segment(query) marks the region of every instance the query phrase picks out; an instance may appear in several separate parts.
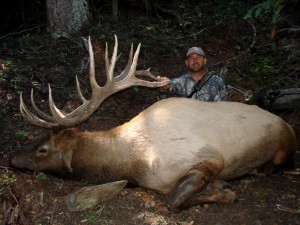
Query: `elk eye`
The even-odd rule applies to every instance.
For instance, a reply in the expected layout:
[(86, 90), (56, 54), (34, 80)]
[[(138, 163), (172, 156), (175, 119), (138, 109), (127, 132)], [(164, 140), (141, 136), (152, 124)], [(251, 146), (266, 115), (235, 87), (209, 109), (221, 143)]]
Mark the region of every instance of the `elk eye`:
[(47, 148), (43, 147), (39, 149), (38, 148), (37, 155), (38, 156), (43, 156), (47, 155), (48, 151)]

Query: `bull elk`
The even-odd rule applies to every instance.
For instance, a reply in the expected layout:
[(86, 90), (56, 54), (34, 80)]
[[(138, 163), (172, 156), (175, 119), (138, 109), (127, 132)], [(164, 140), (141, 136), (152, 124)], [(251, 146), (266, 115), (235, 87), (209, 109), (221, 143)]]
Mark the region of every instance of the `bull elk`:
[[(226, 181), (238, 178), (258, 168), (280, 165), (291, 159), (295, 151), (296, 141), (293, 129), (279, 117), (258, 107), (232, 102), (204, 102), (181, 98), (170, 98), (157, 102), (125, 124), (106, 131), (89, 132), (85, 131), (80, 131), (76, 128), (68, 128), (46, 135), (28, 147), (28, 151), (18, 152), (11, 156), (11, 165), (17, 168), (38, 171), (50, 171), (69, 178), (83, 179), (95, 183), (102, 183), (122, 180), (126, 180), (131, 184), (154, 190), (168, 195), (168, 208), (175, 212), (200, 204), (211, 202), (229, 203), (234, 201), (236, 197), (234, 192), (222, 187), (220, 180)], [(65, 115), (55, 106), (49, 85), (49, 106), (53, 116), (47, 116), (37, 108), (31, 95), (33, 107), (40, 118), (30, 112), (24, 103), (21, 94), (20, 107), (22, 115), (33, 124), (45, 127), (66, 126), (74, 126), (86, 120), (99, 106), (104, 99), (116, 92), (134, 85), (152, 87), (165, 86), (165, 82), (154, 82), (138, 79), (136, 75), (156, 78), (148, 70), (136, 71), (136, 67), (140, 48), (139, 44), (132, 61), (132, 47), (130, 52), (128, 64), (123, 72), (118, 76), (113, 76), (117, 53), (117, 37), (111, 61), (109, 64), (107, 46), (105, 56), (107, 81), (104, 87), (98, 87), (95, 78), (95, 69), (93, 52), (91, 42), (89, 38), (90, 78), (92, 90), (91, 100), (87, 100), (82, 96), (77, 78), (77, 89), (83, 104), (72, 112)]]

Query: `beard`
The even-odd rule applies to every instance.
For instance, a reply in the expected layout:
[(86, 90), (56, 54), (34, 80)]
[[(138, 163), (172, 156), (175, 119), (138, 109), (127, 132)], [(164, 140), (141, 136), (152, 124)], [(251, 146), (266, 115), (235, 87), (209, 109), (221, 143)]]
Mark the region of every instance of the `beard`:
[(194, 65), (190, 66), (187, 67), (188, 71), (191, 72), (196, 73), (201, 71), (204, 70), (204, 65), (200, 66), (198, 63), (198, 65)]

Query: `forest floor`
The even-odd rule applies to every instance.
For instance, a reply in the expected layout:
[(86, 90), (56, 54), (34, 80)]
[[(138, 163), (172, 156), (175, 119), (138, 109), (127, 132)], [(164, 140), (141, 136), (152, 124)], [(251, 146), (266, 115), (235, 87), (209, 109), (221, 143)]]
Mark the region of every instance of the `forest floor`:
[[(83, 211), (75, 212), (69, 211), (64, 201), (64, 197), (87, 185), (83, 182), (67, 180), (51, 175), (17, 170), (11, 167), (8, 162), (9, 156), (21, 146), (27, 145), (37, 136), (46, 132), (46, 129), (33, 126), (23, 120), (19, 110), (19, 94), (22, 90), (25, 101), (29, 106), (31, 88), (35, 87), (35, 99), (41, 108), (47, 111), (48, 83), (53, 87), (52, 91), (58, 107), (66, 109), (78, 104), (75, 88), (75, 75), (78, 75), (85, 97), (90, 95), (87, 61), (87, 53), (79, 38), (63, 38), (53, 41), (44, 32), (40, 32), (14, 35), (1, 40), (0, 63), (0, 103), (1, 107), (0, 142), (0, 224), (51, 224), (55, 225), (96, 224), (122, 225), (127, 224), (176, 225), (229, 225), (233, 224), (246, 225), (293, 225), (300, 224), (300, 153), (298, 148), (295, 158), (296, 168), (284, 170), (263, 178), (250, 175), (229, 182), (232, 190), (237, 194), (238, 200), (231, 204), (208, 204), (197, 206), (176, 214), (169, 211), (166, 205), (166, 197), (153, 191), (138, 187), (134, 188), (126, 188), (115, 198)], [(96, 61), (97, 80), (102, 86), (105, 82), (104, 69), (103, 55), (105, 47), (104, 41), (108, 42), (111, 50), (114, 32), (118, 34), (120, 48), (126, 48), (117, 67), (117, 73), (125, 64), (130, 42), (143, 42), (138, 69), (152, 68), (153, 73), (175, 77), (184, 71), (184, 55), (188, 46), (195, 45), (205, 46), (210, 65), (219, 70), (227, 68), (232, 75), (225, 75), (226, 80), (244, 91), (250, 89), (257, 95), (268, 89), (269, 85), (264, 77), (251, 77), (243, 72), (245, 65), (255, 67), (253, 58), (258, 58), (257, 53), (261, 46), (252, 46), (253, 30), (244, 20), (228, 17), (213, 22), (208, 20), (203, 22), (201, 31), (199, 27), (200, 41), (195, 41), (186, 28), (180, 28), (182, 33), (176, 33), (171, 37), (166, 34), (164, 30), (160, 30), (161, 36), (154, 35), (156, 20), (150, 19), (149, 25), (134, 21), (137, 15), (131, 14), (133, 20), (124, 22), (123, 30), (115, 30), (117, 27), (102, 26), (98, 33), (91, 31)], [(98, 110), (87, 121), (80, 125), (80, 129), (95, 130), (106, 130), (128, 121), (146, 108), (161, 99), (169, 97), (155, 89), (139, 87), (133, 87), (115, 94), (104, 101)], [(284, 111), (278, 114), (295, 128), (299, 128), (300, 114), (298, 109), (290, 111)], [(245, 103), (244, 96), (236, 92), (231, 100)], [(194, 40), (177, 42), (175, 38), (179, 37), (184, 34)], [(242, 43), (237, 40), (248, 33), (248, 41)], [(237, 55), (244, 55), (232, 63), (226, 62)], [(252, 55), (246, 54), (247, 44), (252, 48)], [(241, 51), (237, 54), (235, 42), (240, 44)], [(132, 30), (125, 24), (137, 24)], [(257, 33), (259, 33), (259, 24), (255, 24)], [(158, 25), (163, 29), (166, 22)], [(256, 104), (255, 100), (247, 104)], [(200, 35), (202, 30), (206, 35)]]

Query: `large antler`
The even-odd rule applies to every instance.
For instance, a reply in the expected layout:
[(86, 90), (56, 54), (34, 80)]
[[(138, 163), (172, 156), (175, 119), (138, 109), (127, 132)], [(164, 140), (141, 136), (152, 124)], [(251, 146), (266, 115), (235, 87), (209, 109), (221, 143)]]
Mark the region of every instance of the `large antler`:
[(150, 73), (150, 69), (146, 70), (136, 71), (136, 68), (141, 45), (139, 44), (133, 58), (133, 44), (131, 47), (128, 63), (123, 72), (119, 76), (114, 76), (114, 70), (117, 59), (118, 40), (115, 34), (115, 44), (113, 53), (110, 64), (108, 57), (108, 48), (106, 43), (105, 59), (107, 80), (105, 86), (101, 87), (97, 84), (95, 76), (95, 67), (94, 56), (90, 36), (88, 39), (88, 46), (90, 62), (90, 80), (92, 91), (92, 95), (90, 100), (85, 99), (82, 94), (77, 76), (76, 79), (77, 90), (82, 103), (83, 104), (70, 113), (65, 116), (55, 105), (52, 96), (52, 92), (49, 84), (49, 106), (53, 116), (47, 115), (37, 108), (33, 98), (33, 89), (31, 92), (31, 100), (33, 108), (39, 117), (29, 111), (25, 105), (21, 93), (20, 98), (20, 109), (22, 116), (35, 125), (44, 127), (65, 126), (74, 126), (79, 124), (89, 118), (105, 99), (111, 95), (119, 91), (135, 85), (150, 87), (159, 87), (167, 84), (167, 81), (162, 81), (160, 82), (156, 81), (152, 82), (136, 78), (136, 75), (147, 77), (157, 80), (155, 76)]

